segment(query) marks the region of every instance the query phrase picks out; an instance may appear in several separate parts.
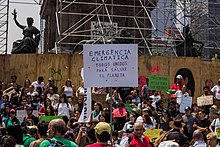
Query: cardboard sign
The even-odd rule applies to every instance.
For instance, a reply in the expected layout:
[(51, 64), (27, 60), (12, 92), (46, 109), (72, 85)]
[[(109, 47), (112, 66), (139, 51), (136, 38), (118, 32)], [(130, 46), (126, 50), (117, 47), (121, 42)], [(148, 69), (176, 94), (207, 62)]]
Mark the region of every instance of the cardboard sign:
[(149, 76), (149, 89), (152, 90), (158, 90), (167, 91), (169, 88), (169, 78), (164, 76), (165, 77), (159, 76)]
[(197, 97), (197, 105), (199, 106), (212, 105), (213, 105), (213, 96), (211, 95), (209, 96), (205, 96)]
[(138, 45), (136, 44), (101, 44), (93, 45), (85, 44), (87, 45), (83, 45), (83, 49), (84, 71), (84, 86), (87, 87), (138, 87)]
[(178, 110), (182, 113), (185, 113), (185, 109), (187, 106), (191, 107), (192, 105), (192, 97), (186, 96), (181, 98), (180, 109)]
[(161, 129), (147, 129), (144, 133), (144, 135), (148, 136), (151, 142), (154, 142), (156, 138), (157, 139), (160, 135), (161, 131), (164, 131)]

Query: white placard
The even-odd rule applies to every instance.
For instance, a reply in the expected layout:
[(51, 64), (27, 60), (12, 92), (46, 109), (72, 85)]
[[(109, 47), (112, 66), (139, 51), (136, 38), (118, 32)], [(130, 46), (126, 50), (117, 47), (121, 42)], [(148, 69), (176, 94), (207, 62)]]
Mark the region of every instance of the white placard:
[[(16, 110), (16, 115), (20, 122), (21, 124), (26, 116), (27, 112), (26, 110), (25, 110)], [(39, 112), (37, 110), (33, 110), (32, 114), (36, 116), (37, 118), (39, 116)]]
[(96, 45), (83, 45), (83, 55), (84, 63), (84, 86), (87, 87), (138, 87), (138, 45), (136, 44), (98, 44)]
[(202, 106), (209, 105), (213, 105), (213, 95), (209, 95), (211, 96), (205, 96), (197, 97), (197, 104), (199, 107)]
[(78, 122), (90, 122), (90, 118), (92, 110), (91, 111), (92, 106), (91, 108), (92, 103), (91, 92), (91, 88), (84, 88), (84, 100), (83, 109), (82, 111), (79, 119)]
[(186, 98), (185, 96), (181, 98), (180, 109), (179, 111), (182, 113), (185, 113), (185, 109), (188, 105), (191, 109), (192, 103), (192, 97), (187, 96)]

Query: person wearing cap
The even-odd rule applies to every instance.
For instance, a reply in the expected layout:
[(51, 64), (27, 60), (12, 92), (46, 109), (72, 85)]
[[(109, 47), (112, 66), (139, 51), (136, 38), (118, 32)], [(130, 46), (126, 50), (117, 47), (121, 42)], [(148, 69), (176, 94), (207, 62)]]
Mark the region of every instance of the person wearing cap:
[(177, 75), (175, 79), (175, 83), (173, 83), (170, 89), (172, 90), (172, 89), (176, 90), (176, 91), (181, 89), (184, 84), (182, 80), (183, 80), (183, 79), (182, 75)]
[(25, 121), (29, 121), (33, 124), (31, 125), (35, 125), (36, 126), (37, 125), (39, 121), (37, 117), (31, 113), (33, 113), (33, 107), (26, 107), (27, 114), (26, 115), (23, 120), (25, 123)]
[(46, 86), (44, 94), (45, 93), (46, 95), (49, 91), (49, 88), (52, 87), (53, 87), (55, 93), (58, 93), (58, 88), (55, 84), (55, 81), (53, 77), (50, 77), (48, 80), (48, 82)]
[(169, 131), (165, 140), (167, 141), (169, 140), (173, 140), (173, 141), (178, 143), (181, 147), (182, 146), (187, 144), (187, 141), (191, 141), (192, 140), (188, 140), (188, 137), (182, 133), (182, 130), (185, 125), (183, 122), (181, 117), (179, 116), (177, 116), (174, 120), (169, 123), (169, 126), (173, 129)]
[(96, 125), (95, 130), (95, 134), (97, 141), (97, 143), (94, 143), (90, 145), (85, 146), (87, 147), (111, 147), (113, 146), (109, 143), (110, 141), (110, 137), (111, 129), (109, 124), (105, 122), (100, 122)]
[(193, 115), (191, 113), (191, 109), (188, 105), (186, 108), (185, 106), (185, 113), (182, 117), (183, 121), (186, 125), (186, 130), (187, 128), (186, 132), (187, 132), (186, 134), (189, 139), (192, 139), (193, 132), (196, 130), (195, 123), (197, 122), (197, 118)]
[(16, 113), (14, 109), (11, 109), (10, 111), (10, 115), (6, 120), (5, 118), (2, 124), (3, 127), (7, 128), (12, 125), (15, 124), (16, 124), (20, 125), (20, 121), (19, 120), (16, 116)]
[(37, 80), (37, 81), (32, 82), (31, 84), (34, 88), (34, 91), (36, 91), (37, 87), (41, 87), (43, 92), (44, 88), (44, 84), (43, 80), (44, 80), (43, 76), (39, 76)]
[(75, 143), (71, 141), (64, 138), (65, 133), (67, 132), (67, 128), (65, 122), (61, 119), (55, 119), (51, 121), (50, 120), (50, 124), (49, 122), (47, 133), (48, 133), (48, 137), (52, 139), (48, 140), (47, 139), (42, 142), (41, 143), (39, 147), (47, 147), (51, 144), (50, 140), (53, 141), (53, 140), (58, 143), (61, 143), (60, 146), (71, 147), (77, 147), (79, 146)]
[(130, 147), (128, 146), (135, 147), (151, 147), (152, 145), (150, 143), (150, 139), (142, 133), (144, 132), (143, 123), (139, 122), (136, 122), (134, 125), (134, 131), (128, 136), (123, 137), (120, 143), (120, 147)]

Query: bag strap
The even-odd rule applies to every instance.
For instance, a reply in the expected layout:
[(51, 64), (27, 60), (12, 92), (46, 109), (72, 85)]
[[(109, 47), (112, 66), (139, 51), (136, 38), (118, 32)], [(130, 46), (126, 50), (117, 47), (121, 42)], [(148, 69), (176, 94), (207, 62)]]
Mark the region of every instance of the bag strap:
[(24, 144), (27, 140), (31, 138), (28, 134), (26, 139), (22, 141), (22, 145), (24, 145)]
[(54, 143), (62, 147), (64, 147), (64, 143), (60, 142), (61, 141), (50, 139), (52, 138), (47, 138), (46, 141), (47, 139), (50, 143)]

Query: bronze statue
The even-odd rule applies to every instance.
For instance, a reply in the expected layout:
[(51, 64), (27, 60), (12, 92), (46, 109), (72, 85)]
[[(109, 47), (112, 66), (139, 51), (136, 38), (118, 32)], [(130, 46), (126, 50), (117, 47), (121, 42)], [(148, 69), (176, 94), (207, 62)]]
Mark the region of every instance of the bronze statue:
[[(179, 56), (196, 57), (201, 56), (201, 49), (202, 49), (204, 45), (205, 44), (201, 42), (196, 40), (192, 37), (192, 34), (190, 30), (190, 26), (188, 25), (183, 28), (183, 32), (185, 40), (184, 41), (178, 40), (178, 39), (177, 37), (176, 46), (176, 52), (178, 56)], [(196, 43), (200, 45), (199, 49), (197, 51), (197, 49), (193, 47), (193, 43)], [(186, 50), (186, 51), (183, 50), (187, 49)], [(185, 51), (185, 56), (184, 54)]]
[(11, 14), (14, 16), (14, 20), (16, 25), (23, 30), (23, 34), (24, 36), (22, 40), (17, 40), (14, 42), (13, 43), (12, 54), (30, 53), (36, 53), (36, 50), (39, 44), (40, 38), (40, 32), (37, 28), (33, 26), (33, 22), (34, 22), (33, 18), (29, 17), (27, 18), (27, 22), (28, 26), (21, 25), (17, 20), (17, 13), (15, 9), (14, 8), (14, 12)]

